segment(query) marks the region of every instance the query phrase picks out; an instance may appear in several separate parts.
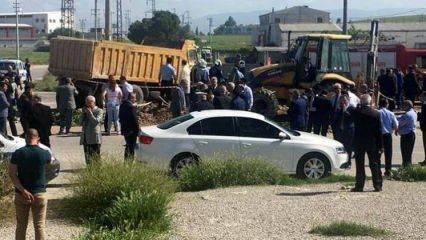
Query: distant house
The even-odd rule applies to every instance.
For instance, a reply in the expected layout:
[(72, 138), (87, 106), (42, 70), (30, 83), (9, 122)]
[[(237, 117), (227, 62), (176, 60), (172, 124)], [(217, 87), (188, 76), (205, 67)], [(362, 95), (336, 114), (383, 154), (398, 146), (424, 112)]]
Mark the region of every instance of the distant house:
[[(13, 47), (15, 46), (16, 42), (16, 24), (8, 23), (0, 23), (0, 48)], [(34, 44), (37, 40), (37, 37), (36, 30), (33, 26), (26, 24), (19, 24), (19, 32), (20, 44), (21, 46), (25, 46)]]
[(260, 25), (254, 32), (252, 35), (252, 44), (255, 46), (272, 46), (287, 47), (288, 43), (288, 36), (290, 31), (290, 41), (294, 41), (297, 37), (311, 33), (315, 33), (336, 32), (341, 31), (341, 28), (335, 24), (331, 23), (330, 13), (325, 11), (313, 9), (306, 6), (297, 6), (278, 11), (273, 11), (267, 14), (259, 16)]
[[(383, 22), (379, 22), (379, 30), (381, 37), (381, 44), (402, 44), (409, 48), (426, 48), (426, 22), (405, 22), (401, 23)], [(370, 31), (371, 25), (369, 22), (354, 22), (349, 24), (349, 27), (353, 27), (357, 30), (367, 33), (371, 32)]]

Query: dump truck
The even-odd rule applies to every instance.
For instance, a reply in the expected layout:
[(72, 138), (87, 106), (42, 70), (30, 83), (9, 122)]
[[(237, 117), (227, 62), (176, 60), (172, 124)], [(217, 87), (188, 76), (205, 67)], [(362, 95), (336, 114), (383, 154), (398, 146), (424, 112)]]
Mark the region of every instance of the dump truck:
[(125, 76), (133, 86), (139, 101), (143, 100), (144, 96), (147, 97), (149, 87), (158, 87), (160, 82), (159, 77), (159, 73), (161, 65), (165, 64), (168, 57), (173, 58), (173, 66), (177, 69), (178, 75), (181, 70), (181, 61), (186, 59), (191, 67), (197, 63), (197, 47), (194, 41), (189, 40), (185, 40), (180, 48), (169, 48), (135, 44), (109, 41), (98, 41), (61, 37), (51, 39), (50, 48), (50, 53), (49, 72), (58, 77), (68, 77), (72, 78), (79, 93), (76, 100), (78, 105), (82, 106), (87, 95), (94, 95), (99, 102), (109, 75), (113, 75), (117, 79), (121, 76)]
[(249, 85), (254, 91), (254, 103), (253, 110), (270, 118), (276, 117), (280, 103), (287, 104), (290, 99), (290, 89), (297, 89), (305, 90), (320, 85), (324, 87), (329, 87), (334, 83), (340, 83), (346, 85), (354, 85), (351, 75), (351, 70), (349, 57), (348, 40), (352, 37), (348, 35), (326, 34), (311, 34), (299, 37), (294, 48), (289, 50), (286, 57), (287, 61), (285, 63), (268, 65), (252, 69), (249, 73)]

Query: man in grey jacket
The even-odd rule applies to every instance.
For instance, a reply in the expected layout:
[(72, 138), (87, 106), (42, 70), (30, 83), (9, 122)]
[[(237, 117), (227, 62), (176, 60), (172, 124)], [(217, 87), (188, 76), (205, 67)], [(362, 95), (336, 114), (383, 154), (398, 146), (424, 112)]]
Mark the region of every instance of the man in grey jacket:
[(7, 90), (7, 86), (5, 82), (1, 82), (0, 85), (0, 133), (5, 134), (7, 134), (7, 126), (6, 126), (8, 114), (9, 103), (6, 97), (5, 93)]
[(77, 92), (76, 88), (74, 87), (70, 78), (62, 78), (58, 87), (56, 91), (56, 97), (57, 107), (59, 111), (60, 115), (60, 129), (59, 134), (63, 134), (65, 129), (67, 135), (69, 133), (71, 128), (73, 111), (76, 107), (75, 100), (75, 96)]
[(92, 96), (88, 96), (86, 99), (86, 106), (82, 108), (82, 114), (81, 119), (82, 131), (80, 141), (80, 145), (83, 145), (84, 149), (86, 164), (90, 164), (94, 161), (99, 160), (100, 154), (100, 149), (102, 141), (101, 128), (101, 124), (103, 117), (103, 111), (96, 106), (96, 99)]

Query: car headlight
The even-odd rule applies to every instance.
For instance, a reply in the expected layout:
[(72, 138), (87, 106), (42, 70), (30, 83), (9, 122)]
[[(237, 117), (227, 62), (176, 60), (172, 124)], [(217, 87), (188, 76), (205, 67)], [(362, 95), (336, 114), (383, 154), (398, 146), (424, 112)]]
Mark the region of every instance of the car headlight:
[(345, 148), (342, 146), (340, 147), (336, 147), (336, 150), (337, 154), (345, 154), (346, 152)]

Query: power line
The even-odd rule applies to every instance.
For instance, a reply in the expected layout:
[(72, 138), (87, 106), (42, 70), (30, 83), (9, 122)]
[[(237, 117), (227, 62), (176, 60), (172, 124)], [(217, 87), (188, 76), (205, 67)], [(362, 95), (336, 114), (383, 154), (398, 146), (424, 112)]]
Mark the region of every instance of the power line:
[(80, 27), (82, 35), (83, 40), (84, 39), (85, 29), (87, 20), (85, 19), (79, 19)]
[(116, 8), (117, 13), (116, 15), (117, 19), (116, 28), (116, 36), (119, 40), (123, 39), (123, 25), (122, 4), (122, 0), (117, 0), (116, 5), (117, 5)]
[(95, 5), (93, 10), (92, 8), (92, 14), (94, 17), (94, 22), (95, 36), (95, 40), (98, 40), (98, 34), (99, 22), (99, 18), (98, 14), (99, 10), (98, 5), (98, 0), (95, 0)]

